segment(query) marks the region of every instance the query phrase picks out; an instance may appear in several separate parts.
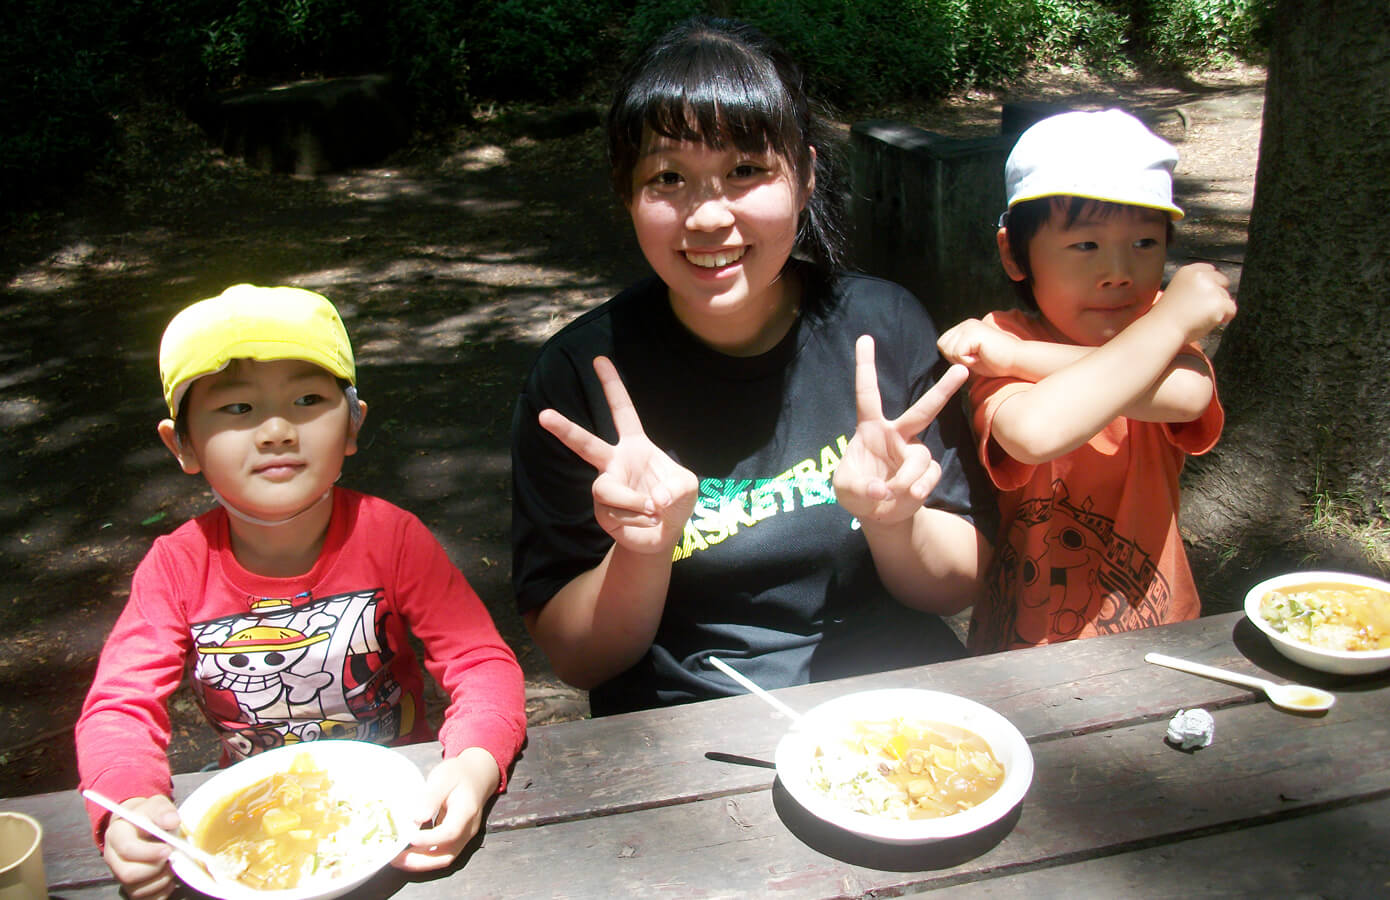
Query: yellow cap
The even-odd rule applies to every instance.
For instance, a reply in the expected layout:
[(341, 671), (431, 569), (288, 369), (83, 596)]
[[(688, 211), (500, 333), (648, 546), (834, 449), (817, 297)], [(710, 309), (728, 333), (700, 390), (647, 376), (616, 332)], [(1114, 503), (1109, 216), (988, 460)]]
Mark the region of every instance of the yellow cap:
[(324, 297), (311, 291), (290, 287), (261, 287), (241, 283), (226, 289), (222, 294), (187, 306), (170, 321), (161, 340), (159, 363), (164, 395), (171, 417), (176, 417), (183, 394), (195, 379), (223, 370), (232, 359), (241, 358), (268, 361), (292, 359), (308, 361), (355, 385), (355, 361), (348, 336), (335, 307)]

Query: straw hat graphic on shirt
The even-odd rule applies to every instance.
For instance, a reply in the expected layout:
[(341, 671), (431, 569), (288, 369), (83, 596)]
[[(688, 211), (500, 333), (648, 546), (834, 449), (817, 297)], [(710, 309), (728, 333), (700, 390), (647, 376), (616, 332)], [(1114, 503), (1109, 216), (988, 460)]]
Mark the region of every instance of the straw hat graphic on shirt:
[(387, 743), (416, 727), (414, 705), (391, 669), (398, 650), (392, 643), (389, 624), (394, 613), (383, 606), (384, 592), (377, 587), (316, 598), (305, 592), (292, 598), (252, 600), (249, 611), (193, 624), (190, 631), (197, 649), (193, 681), (201, 707), (224, 728), (223, 741), (235, 759), (288, 742), (332, 735)]
[(290, 703), (304, 703), (333, 680), (327, 671), (300, 676), (288, 670), (306, 655), (308, 647), (331, 638), (331, 630), (309, 634), (284, 626), (254, 625), (240, 629), (218, 644), (200, 645), (199, 652), (209, 664), (218, 670), (217, 678), (210, 680), (215, 687), (233, 693), (242, 709), (255, 721), (258, 713), (270, 707), (283, 697)]
[(200, 647), (200, 652), (216, 654), (282, 654), (328, 639), (330, 633), (320, 633), (309, 636), (289, 628), (270, 626), (252, 626), (234, 633), (222, 645)]

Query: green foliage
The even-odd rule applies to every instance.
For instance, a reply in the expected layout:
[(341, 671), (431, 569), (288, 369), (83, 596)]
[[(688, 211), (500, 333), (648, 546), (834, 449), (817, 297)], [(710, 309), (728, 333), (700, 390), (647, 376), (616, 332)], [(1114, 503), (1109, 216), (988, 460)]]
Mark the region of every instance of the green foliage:
[(814, 94), (846, 109), (938, 96), (966, 85), (1002, 83), (1019, 76), (1031, 61), (1072, 63), (1096, 70), (1118, 69), (1138, 59), (1184, 70), (1259, 55), (1270, 0), (734, 0), (165, 0), (7, 0), (0, 23), (0, 203), (20, 208), (47, 185), (70, 183), (109, 149), (113, 123), (134, 91), (186, 103), (211, 90), (274, 79), (391, 71), (406, 85), (415, 102), (416, 122), (428, 127), (463, 120), (477, 98), (545, 102), (609, 89), (616, 64), (675, 23), (699, 12), (748, 20), (777, 38), (806, 69)]
[(816, 94), (840, 106), (865, 107), (896, 97), (934, 96), (949, 91), (957, 64), (960, 19), (949, 0), (745, 0), (737, 5), (737, 16), (759, 26), (782, 44), (807, 72)]
[(467, 118), (471, 102), (469, 83), (470, 66), (466, 16), (470, 3), (466, 0), (399, 0), (398, 13), (390, 23), (389, 33), (390, 67), (414, 98), (416, 123), (424, 129)]
[(119, 82), (110, 73), (115, 50), (106, 41), (102, 23), (110, 20), (99, 0), (76, 0), (61, 7), (32, 0), (12, 0), (0, 33), (0, 74), (6, 87), (0, 93), (0, 195), (6, 208), (17, 209), (43, 197), (45, 186), (61, 183), (68, 171), (81, 171), (104, 151), (111, 128), (110, 108)]
[(620, 4), (607, 0), (496, 0), (481, 5), (475, 13), (472, 30), (475, 55), (472, 69), (473, 84), (478, 94), (503, 99), (553, 99), (575, 94), (587, 84), (586, 74), (612, 51), (606, 25), (621, 13)]
[(817, 95), (844, 108), (865, 108), (895, 100), (938, 97), (965, 85), (996, 85), (1020, 76), (1030, 61), (1070, 63), (1107, 71), (1124, 66), (1129, 19), (1109, 5), (1091, 0), (728, 0), (719, 3), (694, 0), (638, 0), (625, 36), (628, 46), (637, 47), (692, 13), (725, 14), (755, 24), (782, 43), (806, 70)]
[(387, 43), (380, 40), (391, 20), (402, 11), (398, 8), (349, 0), (241, 0), (233, 3), (209, 3), (209, 13), (217, 6), (229, 7), (224, 14), (210, 18), (204, 32), (203, 61), (213, 84), (225, 84), (248, 78), (286, 78), (306, 74), (358, 74), (385, 66)]
[(1144, 33), (1146, 50), (1150, 61), (1173, 69), (1184, 70), (1229, 64), (1237, 60), (1260, 58), (1265, 44), (1264, 34), (1272, 10), (1273, 0), (1150, 0), (1138, 24)]
[(1114, 8), (1120, 4), (1106, 4), (1089, 0), (1035, 0), (1031, 5), (1032, 18), (1030, 25), (1032, 59), (1043, 63), (1079, 65), (1102, 73), (1112, 73), (1126, 67), (1129, 62), (1127, 51), (1129, 19)]

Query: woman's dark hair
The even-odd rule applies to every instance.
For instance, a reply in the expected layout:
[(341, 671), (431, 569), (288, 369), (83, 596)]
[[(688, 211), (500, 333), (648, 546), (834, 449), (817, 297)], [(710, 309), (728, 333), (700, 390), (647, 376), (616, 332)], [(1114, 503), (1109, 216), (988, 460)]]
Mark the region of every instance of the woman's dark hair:
[[(1019, 202), (1009, 209), (1003, 219), (1010, 256), (1025, 276), (1024, 280), (1012, 282), (1020, 301), (1025, 308), (1035, 312), (1039, 309), (1032, 287), (1034, 278), (1029, 253), (1030, 241), (1050, 219), (1055, 209), (1064, 216), (1063, 227), (1071, 227), (1083, 213), (1090, 212), (1103, 217), (1121, 209), (1126, 205), (1075, 196), (1048, 196)], [(1162, 212), (1166, 222), (1166, 244), (1171, 248), (1175, 235), (1172, 219)]]
[(674, 28), (647, 47), (618, 80), (608, 118), (608, 139), (611, 185), (626, 206), (633, 198), (632, 178), (648, 131), (673, 140), (697, 142), (718, 150), (729, 144), (747, 153), (772, 152), (790, 162), (797, 181), (804, 185), (814, 173), (815, 183), (799, 222), (795, 255), (807, 261), (801, 270), (804, 282), (803, 313), (817, 313), (829, 299), (828, 288), (844, 261), (844, 214), (839, 186), (838, 138), (811, 106), (799, 67), (774, 42), (750, 25), (720, 19), (694, 18)]

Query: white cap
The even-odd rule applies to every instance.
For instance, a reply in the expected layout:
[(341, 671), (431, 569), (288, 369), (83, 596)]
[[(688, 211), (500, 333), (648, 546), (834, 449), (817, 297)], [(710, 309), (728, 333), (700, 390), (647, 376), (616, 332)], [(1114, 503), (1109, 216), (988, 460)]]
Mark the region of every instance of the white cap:
[(1074, 196), (1162, 210), (1176, 220), (1184, 214), (1172, 201), (1172, 174), (1178, 159), (1177, 150), (1133, 116), (1115, 108), (1100, 112), (1067, 112), (1038, 121), (1021, 135), (1006, 161), (1005, 172), (1007, 204), (1009, 208), (1022, 201), (1054, 196)]

